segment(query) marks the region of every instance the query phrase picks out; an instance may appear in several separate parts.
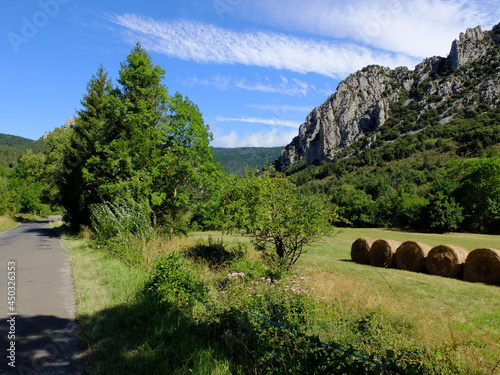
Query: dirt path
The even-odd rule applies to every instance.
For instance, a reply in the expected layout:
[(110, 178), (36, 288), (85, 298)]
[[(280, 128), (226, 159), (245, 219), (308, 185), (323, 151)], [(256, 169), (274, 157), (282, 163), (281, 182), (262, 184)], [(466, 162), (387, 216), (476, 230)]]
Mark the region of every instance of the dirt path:
[(67, 254), (61, 246), (59, 237), (55, 231), (49, 227), (48, 221), (23, 224), (9, 231), (0, 234), (0, 374), (52, 375), (57, 374), (72, 374), (79, 375), (83, 373), (83, 360), (76, 344), (76, 326), (74, 322), (74, 292)]

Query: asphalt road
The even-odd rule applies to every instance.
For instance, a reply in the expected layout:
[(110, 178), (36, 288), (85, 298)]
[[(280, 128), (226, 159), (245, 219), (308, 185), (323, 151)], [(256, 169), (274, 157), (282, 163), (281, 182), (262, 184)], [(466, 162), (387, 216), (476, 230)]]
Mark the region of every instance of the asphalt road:
[(23, 224), (9, 231), (0, 234), (0, 374), (56, 375), (61, 374), (79, 375), (83, 373), (83, 358), (77, 346), (76, 336), (74, 292), (69, 262), (66, 252), (61, 246), (59, 237), (46, 221)]

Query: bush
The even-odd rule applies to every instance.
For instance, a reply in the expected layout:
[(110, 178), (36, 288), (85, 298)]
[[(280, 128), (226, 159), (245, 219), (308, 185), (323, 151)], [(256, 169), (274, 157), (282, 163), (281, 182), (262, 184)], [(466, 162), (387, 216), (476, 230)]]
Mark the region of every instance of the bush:
[(208, 296), (208, 289), (205, 284), (198, 275), (193, 268), (188, 265), (177, 253), (172, 253), (159, 259), (155, 265), (155, 269), (150, 279), (145, 286), (144, 292), (153, 296), (162, 302), (166, 301), (184, 308), (192, 308), (198, 299), (205, 302)]
[[(236, 306), (243, 310), (248, 311), (263, 316), (292, 330), (303, 331), (305, 324), (309, 322), (312, 318), (314, 309), (314, 304), (310, 295), (310, 291), (306, 286), (307, 280), (303, 277), (296, 275), (289, 276), (282, 280), (278, 280), (263, 276), (258, 279), (250, 279), (242, 272), (227, 273), (227, 279), (221, 284), (224, 288), (220, 290), (222, 300), (224, 305), (230, 308)], [(264, 329), (269, 327), (269, 323), (264, 320), (260, 319), (253, 324), (260, 326)]]
[(226, 266), (235, 261), (244, 257), (245, 252), (240, 244), (237, 248), (232, 248), (226, 249), (222, 239), (218, 240), (215, 240), (210, 236), (207, 243), (202, 240), (198, 241), (196, 245), (190, 248), (186, 252), (186, 257), (199, 261), (205, 262), (210, 268), (221, 268)]

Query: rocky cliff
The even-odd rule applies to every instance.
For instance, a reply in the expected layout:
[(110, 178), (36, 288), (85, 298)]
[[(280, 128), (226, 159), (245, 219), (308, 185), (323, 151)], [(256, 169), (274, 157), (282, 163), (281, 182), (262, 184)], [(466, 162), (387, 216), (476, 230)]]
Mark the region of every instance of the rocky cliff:
[(277, 170), (282, 171), (299, 162), (307, 165), (330, 160), (339, 151), (364, 137), (372, 140), (376, 138), (377, 132), (389, 122), (396, 103), (416, 109), (414, 118), (403, 120), (415, 123), (420, 128), (425, 127), (429, 117), (438, 117), (441, 123), (447, 122), (465, 111), (475, 111), (483, 105), (498, 105), (500, 101), (500, 23), (490, 31), (483, 31), (480, 26), (460, 34), (459, 39), (455, 40), (447, 57), (434, 57), (426, 59), (412, 70), (405, 68), (390, 69), (378, 66), (369, 66), (349, 76), (339, 84), (337, 91), (320, 106), (311, 112), (299, 129), (299, 135), (282, 151), (278, 160), (274, 163)]

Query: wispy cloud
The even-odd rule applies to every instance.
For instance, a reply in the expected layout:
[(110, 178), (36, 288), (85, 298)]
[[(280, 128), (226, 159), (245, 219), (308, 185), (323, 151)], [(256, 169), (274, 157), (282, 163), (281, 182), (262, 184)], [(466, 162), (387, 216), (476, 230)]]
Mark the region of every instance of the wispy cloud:
[(279, 83), (273, 82), (266, 78), (266, 79), (255, 82), (249, 82), (245, 79), (240, 79), (235, 82), (236, 87), (247, 90), (264, 92), (267, 93), (272, 93), (300, 97), (306, 96), (312, 92), (318, 92), (315, 86), (302, 80), (295, 78), (289, 80), (288, 78), (281, 76)]
[(308, 113), (314, 108), (311, 106), (297, 106), (282, 104), (262, 104), (264, 105), (256, 104), (247, 104), (246, 107), (260, 110), (284, 113)]
[(414, 56), (424, 57), (446, 54), (453, 40), (467, 28), (481, 25), (486, 28), (493, 26), (500, 18), (500, 2), (496, 0), (487, 1), (473, 0), (416, 0), (412, 1), (402, 0), (340, 0), (336, 1), (312, 0), (305, 2), (301, 0), (255, 0), (242, 3), (237, 10), (244, 17), (256, 20), (293, 31), (300, 31), (332, 38), (349, 39), (356, 43)]
[(184, 85), (198, 85), (211, 86), (221, 90), (226, 90), (232, 88), (236, 88), (251, 91), (256, 91), (298, 97), (303, 97), (313, 93), (317, 93), (329, 95), (333, 90), (329, 87), (320, 89), (313, 85), (297, 78), (287, 78), (281, 75), (278, 80), (272, 80), (267, 77), (262, 78), (258, 77), (253, 81), (246, 78), (238, 77), (233, 78), (231, 75), (217, 74), (208, 78), (200, 78), (193, 76), (183, 81)]
[(284, 146), (289, 143), (291, 139), (297, 135), (297, 130), (292, 130), (273, 129), (268, 132), (259, 132), (242, 135), (239, 135), (237, 132), (233, 131), (225, 135), (218, 135), (215, 137), (214, 146), (219, 147), (271, 147)]
[[(392, 67), (404, 65), (411, 66), (419, 61), (405, 54), (396, 54), (368, 48), (351, 43), (302, 38), (270, 32), (236, 32), (211, 25), (185, 20), (170, 22), (161, 22), (153, 19), (130, 14), (112, 16), (109, 20), (124, 28), (124, 35), (131, 42), (139, 41), (150, 50), (181, 59), (201, 63), (257, 66), (303, 73), (316, 73), (335, 78), (341, 78), (369, 64), (378, 64)], [(251, 89), (245, 82), (240, 82), (242, 88)], [(263, 90), (266, 85), (261, 85), (257, 90)]]
[(231, 117), (217, 117), (216, 120), (220, 122), (240, 122), (258, 124), (264, 125), (279, 126), (288, 127), (296, 129), (300, 126), (301, 122), (297, 121), (277, 119), (277, 118), (268, 119), (258, 118), (243, 117), (239, 118)]

